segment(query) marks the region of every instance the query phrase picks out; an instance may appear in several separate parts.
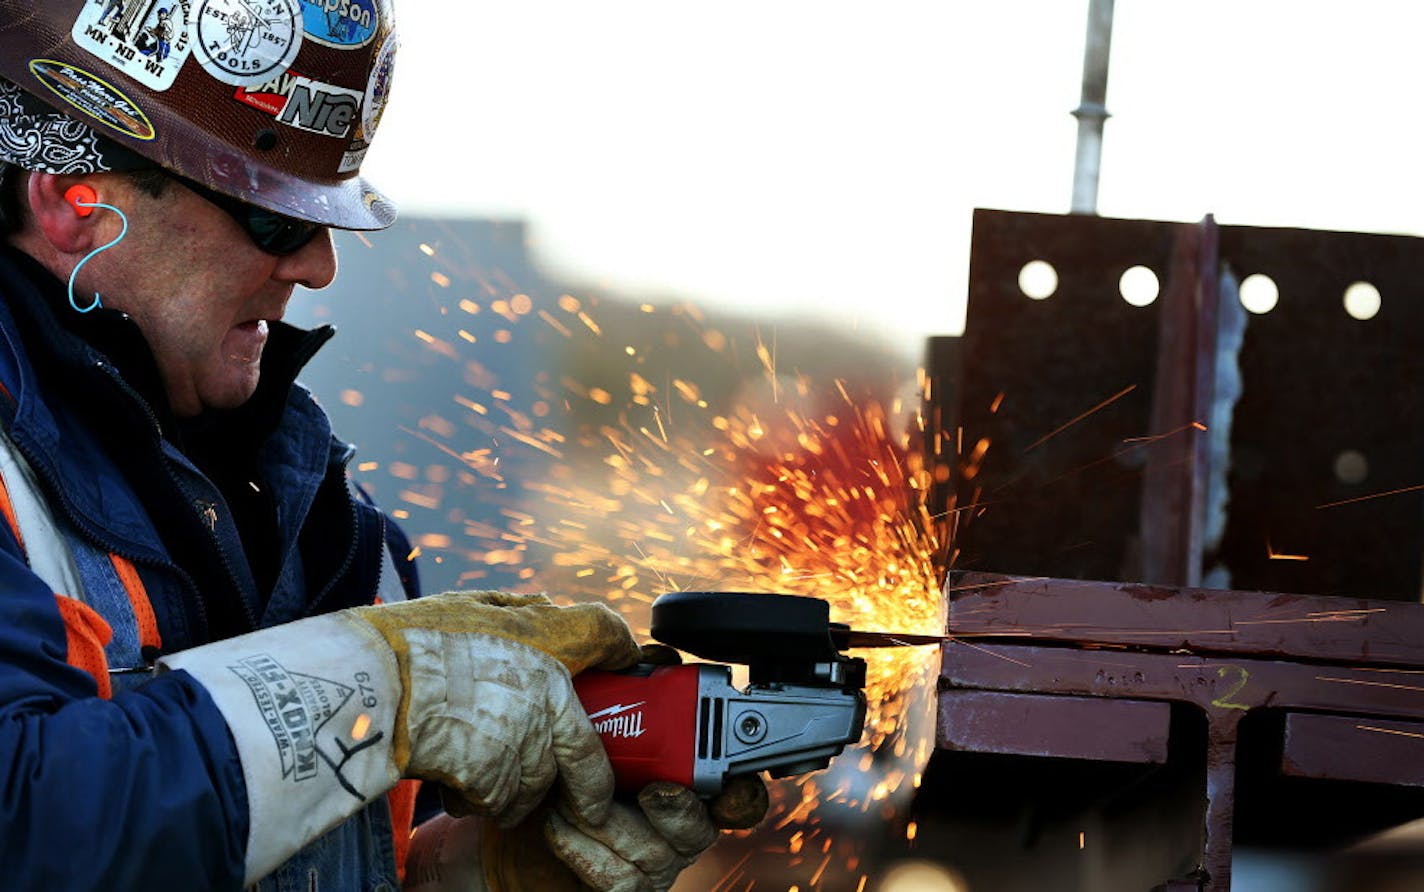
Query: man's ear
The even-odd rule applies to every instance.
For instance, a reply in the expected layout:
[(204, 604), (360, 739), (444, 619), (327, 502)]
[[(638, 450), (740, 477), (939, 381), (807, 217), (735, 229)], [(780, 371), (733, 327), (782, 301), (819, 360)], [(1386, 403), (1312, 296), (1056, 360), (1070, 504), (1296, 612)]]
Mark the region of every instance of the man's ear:
[(28, 180), (29, 211), (39, 234), (60, 254), (82, 254), (107, 240), (100, 237), (99, 229), (106, 225), (105, 216), (83, 205), (106, 201), (105, 194), (113, 185), (112, 175), (60, 175), (32, 172)]

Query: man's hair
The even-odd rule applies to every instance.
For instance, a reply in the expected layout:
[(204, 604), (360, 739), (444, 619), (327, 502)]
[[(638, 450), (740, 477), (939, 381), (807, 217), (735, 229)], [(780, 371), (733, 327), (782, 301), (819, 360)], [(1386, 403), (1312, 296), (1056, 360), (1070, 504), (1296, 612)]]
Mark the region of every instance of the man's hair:
[[(8, 237), (21, 231), (24, 227), (26, 212), (23, 196), (26, 171), (16, 165), (0, 161), (0, 238)], [(160, 168), (148, 168), (143, 170), (129, 171), (123, 173), (141, 192), (156, 198), (162, 196), (170, 183), (168, 175)]]

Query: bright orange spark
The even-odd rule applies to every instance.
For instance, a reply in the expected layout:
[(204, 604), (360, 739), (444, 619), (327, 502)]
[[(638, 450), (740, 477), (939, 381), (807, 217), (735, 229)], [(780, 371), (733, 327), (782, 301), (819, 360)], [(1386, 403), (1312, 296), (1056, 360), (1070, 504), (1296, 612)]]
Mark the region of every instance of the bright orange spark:
[(1356, 729), (1374, 732), (1391, 734), (1421, 739), (1424, 739), (1424, 733), (1411, 732), (1399, 729), (1395, 729), (1364, 725), (1356, 725)]
[(1205, 432), (1208, 428), (1203, 424), (1195, 420), (1163, 433), (1148, 436), (1125, 438), (1121, 441), (1125, 444), (1148, 444), (1162, 441), (1190, 429)]
[(1418, 484), (1377, 493), (1316, 505), (1315, 509), (1326, 509), (1395, 495), (1424, 490), (1424, 484)]
[(1267, 555), (1269, 560), (1292, 561), (1304, 562), (1310, 559), (1308, 555), (1293, 554), (1276, 552), (1269, 541), (1267, 541)]
[(1025, 453), (1031, 451), (1043, 443), (1065, 430), (1110, 405), (1114, 402), (1135, 390), (1137, 385), (1133, 384), (1114, 395), (1106, 399), (1035, 441), (1024, 449)]
[(1354, 679), (1318, 676), (1315, 680), (1330, 682), (1350, 684), (1420, 692), (1424, 692), (1424, 687), (1418, 686)]
[(356, 718), (350, 733), (352, 740), (358, 742), (364, 739), (370, 728), (372, 721), (370, 715), (363, 713)]

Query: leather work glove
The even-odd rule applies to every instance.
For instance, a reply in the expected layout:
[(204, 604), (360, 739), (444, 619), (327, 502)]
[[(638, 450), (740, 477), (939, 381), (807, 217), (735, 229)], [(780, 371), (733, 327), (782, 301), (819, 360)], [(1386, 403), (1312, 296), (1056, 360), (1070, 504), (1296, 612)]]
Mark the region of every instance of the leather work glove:
[[(708, 807), (689, 790), (670, 783), (652, 783), (640, 792), (636, 805), (615, 802), (606, 822), (592, 824), (563, 806), (511, 828), (501, 828), (488, 821), (443, 815), (422, 825), (412, 839), (403, 888), (408, 892), (645, 892), (666, 892), (679, 874), (716, 840), (719, 829), (746, 829), (764, 816), (768, 803), (765, 785), (755, 776), (735, 778)], [(727, 810), (757, 817), (735, 828), (715, 821), (719, 801)]]
[[(744, 775), (729, 779), (721, 792), (706, 804), (714, 826), (722, 830), (741, 830), (754, 828), (764, 818), (769, 806), (769, 795), (766, 787), (759, 775)], [(670, 646), (654, 643), (641, 645), (639, 663), (660, 666), (679, 665), (683, 662), (680, 653)]]
[[(602, 892), (664, 892), (672, 886), (679, 873), (715, 842), (719, 834), (707, 807), (691, 790), (664, 781), (647, 785), (637, 796), (637, 809), (616, 802), (606, 821), (596, 826), (561, 804), (545, 825), (544, 836), (549, 847), (587, 887)], [(757, 777), (741, 778), (742, 788), (752, 786), (761, 791), (763, 815), (766, 801), (765, 787)], [(501, 884), (501, 891), (517, 888)]]
[(449, 594), (393, 604), (352, 609), (283, 625), (165, 657), (159, 668), (186, 671), (207, 690), (232, 731), (246, 784), (250, 814), (245, 886), (257, 881), (307, 844), (392, 787), (401, 776), (428, 779), (456, 792), (469, 811), (511, 826), (530, 813), (558, 779), (561, 804), (579, 820), (598, 826), (608, 818), (614, 783), (606, 755), (572, 688), (571, 675), (588, 668), (619, 669), (637, 662), (639, 651), (625, 623), (603, 604), (558, 608), (542, 597), (475, 593)]
[[(705, 804), (689, 790), (670, 783), (652, 783), (640, 792), (636, 806), (616, 801), (606, 821), (592, 823), (562, 804), (513, 828), (501, 828), (482, 821), (442, 816), (420, 826), (412, 840), (404, 887), (407, 892), (663, 892), (717, 837), (719, 830), (753, 828), (765, 815), (770, 801), (765, 785), (757, 775), (733, 777), (721, 793)], [(643, 645), (639, 662), (657, 665), (676, 665), (682, 661), (676, 650), (660, 644)]]

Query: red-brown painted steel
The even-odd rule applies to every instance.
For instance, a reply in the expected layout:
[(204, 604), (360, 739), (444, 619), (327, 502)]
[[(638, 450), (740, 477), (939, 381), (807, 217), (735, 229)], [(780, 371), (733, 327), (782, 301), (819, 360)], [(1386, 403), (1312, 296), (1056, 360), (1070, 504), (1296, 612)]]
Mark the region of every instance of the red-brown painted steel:
[(938, 716), (937, 745), (942, 749), (1124, 762), (1161, 764), (1167, 761), (1170, 713), (1166, 704), (1132, 700), (1107, 700), (1055, 695), (1050, 696), (982, 690), (966, 690), (941, 700)]
[[(1381, 761), (1380, 754), (1397, 752), (1400, 735), (1424, 724), (1424, 685), (1417, 683), (1424, 659), (1424, 606), (1392, 602), (1009, 577), (989, 574), (951, 574), (949, 632), (956, 637), (943, 647), (941, 716), (963, 716), (962, 697), (977, 703), (988, 691), (1015, 696), (1098, 698), (1125, 704), (1149, 702), (1190, 704), (1205, 716), (1206, 805), (1202, 851), (1203, 891), (1224, 892), (1230, 884), (1239, 725), (1249, 713), (1265, 709), (1290, 711), (1284, 748), (1287, 773), (1389, 784), (1419, 784), (1418, 760)], [(1122, 760), (1117, 741), (1104, 742), (1078, 725), (1100, 714), (1041, 716), (1056, 725), (1034, 729), (1038, 755)], [(1024, 730), (998, 726), (975, 731), (982, 752), (1022, 752), (1005, 745)]]

